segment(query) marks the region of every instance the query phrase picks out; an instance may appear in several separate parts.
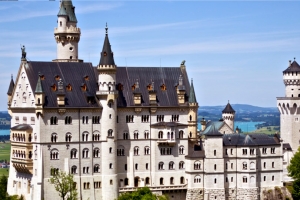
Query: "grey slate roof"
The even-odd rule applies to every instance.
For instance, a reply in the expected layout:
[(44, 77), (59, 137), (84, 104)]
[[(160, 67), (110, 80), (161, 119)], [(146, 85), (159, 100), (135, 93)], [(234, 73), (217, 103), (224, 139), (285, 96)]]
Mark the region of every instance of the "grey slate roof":
[(214, 124), (214, 123), (212, 124), (203, 131), (202, 134), (208, 136), (223, 136), (223, 134), (221, 134), (217, 128)]
[[(58, 16), (60, 15), (64, 15), (67, 14), (68, 18), (68, 19), (70, 22), (74, 22), (77, 23), (77, 21), (75, 13), (75, 7), (73, 5), (71, 0), (64, 0), (61, 2), (61, 6), (59, 11)], [(64, 10), (66, 11), (63, 11)]]
[[(55, 78), (55, 76), (59, 76), (62, 80), (64, 84), (64, 89), (69, 83), (72, 87), (72, 91), (65, 91), (65, 107), (100, 107), (96, 102), (87, 103), (89, 98), (95, 98), (96, 91), (98, 90), (97, 81), (94, 70), (94, 68), (91, 63), (69, 62), (34, 62), (32, 61), (27, 63), (28, 66), (25, 67), (26, 71), (31, 87), (33, 88), (37, 85), (38, 79), (38, 74), (44, 75), (45, 79), (41, 81), (41, 85), (45, 94), (45, 102), (44, 107), (57, 107), (57, 95), (58, 91), (53, 91), (50, 87), (54, 85), (58, 86), (58, 82)], [(81, 87), (83, 83), (87, 85), (87, 91), (83, 91)], [(85, 80), (85, 76), (89, 76), (89, 80)]]
[[(177, 92), (175, 85), (178, 81), (181, 74), (183, 78), (183, 85), (185, 85), (186, 92), (185, 101), (187, 104), (188, 100), (188, 96), (190, 89), (187, 75), (185, 70), (182, 71), (180, 67), (118, 67), (116, 75), (117, 80), (117, 84), (123, 84), (123, 90), (119, 91), (118, 102), (118, 107), (125, 107), (134, 106), (134, 98), (132, 87), (138, 79), (140, 91), (142, 99), (142, 106), (150, 106), (149, 101), (149, 92), (146, 87), (154, 81), (154, 90), (156, 91), (157, 99), (157, 106), (178, 106)], [(166, 90), (162, 90), (160, 87), (163, 83), (166, 87)]]
[(171, 127), (184, 126), (188, 126), (188, 124), (184, 124), (176, 122), (160, 122), (156, 123), (150, 125), (152, 126), (160, 126)]
[(232, 107), (229, 102), (228, 103), (222, 112), (223, 113), (235, 113), (235, 111)]
[(226, 146), (259, 146), (276, 145), (280, 145), (280, 143), (278, 139), (276, 137), (267, 135), (268, 134), (245, 134), (239, 133), (241, 134), (224, 134), (223, 137), (223, 145)]
[(32, 127), (28, 124), (20, 124), (18, 125), (17, 125), (11, 128), (11, 130), (32, 130)]
[(99, 65), (115, 65), (114, 59), (113, 56), (113, 51), (112, 53), (111, 47), (108, 36), (107, 32), (108, 28), (106, 26), (106, 33), (104, 42), (100, 60)]
[(283, 147), (282, 145), (283, 149), (289, 150), (293, 150), (292, 149), (289, 143), (283, 143)]
[(208, 121), (206, 125), (206, 129), (210, 127), (210, 126), (214, 126), (218, 131), (225, 123), (224, 121)]
[(293, 61), (289, 67), (285, 70), (284, 69), (283, 73), (290, 72), (300, 72), (300, 68), (299, 64), (295, 61)]
[(14, 85), (13, 77), (11, 77), (10, 85), (9, 86), (8, 90), (7, 95), (12, 95), (12, 94), (14, 87), (15, 83)]
[(197, 102), (196, 98), (193, 84), (193, 80), (191, 80), (191, 85), (189, 99), (189, 103), (197, 103)]

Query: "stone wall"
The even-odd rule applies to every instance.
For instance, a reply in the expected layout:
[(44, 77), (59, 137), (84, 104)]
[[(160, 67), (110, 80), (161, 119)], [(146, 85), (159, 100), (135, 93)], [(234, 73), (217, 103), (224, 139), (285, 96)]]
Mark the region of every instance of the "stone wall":
[(193, 189), (188, 189), (187, 192), (186, 196), (186, 200), (192, 200), (196, 199), (198, 200), (202, 200), (204, 199), (204, 195), (203, 190), (202, 188), (195, 188)]
[(205, 189), (204, 191), (205, 195), (204, 193), (204, 199), (207, 200), (216, 200), (214, 199), (221, 200), (225, 200), (225, 189)]

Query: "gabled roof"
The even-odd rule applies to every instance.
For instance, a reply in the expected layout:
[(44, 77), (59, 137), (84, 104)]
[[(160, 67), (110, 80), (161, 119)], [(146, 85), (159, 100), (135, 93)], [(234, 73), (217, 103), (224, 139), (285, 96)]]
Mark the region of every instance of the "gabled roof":
[(77, 21), (75, 13), (75, 7), (73, 5), (71, 0), (64, 0), (61, 2), (61, 6), (59, 11), (58, 16), (67, 15), (70, 22), (74, 22), (77, 23)]
[(211, 125), (204, 130), (202, 134), (208, 136), (223, 136), (223, 134), (221, 134), (217, 128), (216, 128), (214, 124)]
[(36, 87), (35, 92), (35, 94), (42, 93), (44, 92), (43, 89), (40, 76), (39, 76)]
[(21, 124), (17, 125), (11, 128), (11, 130), (32, 130), (32, 127), (30, 125), (26, 124)]
[(222, 112), (223, 113), (235, 113), (235, 111), (232, 107), (229, 102), (228, 103)]
[(189, 103), (197, 103), (197, 102), (196, 98), (193, 84), (193, 80), (191, 80), (191, 85), (189, 99)]
[(107, 31), (108, 29), (106, 25), (106, 33), (104, 42), (100, 60), (99, 65), (115, 65), (113, 54), (109, 40)]
[(226, 146), (256, 146), (275, 145), (280, 145), (280, 142), (273, 136), (272, 136), (265, 134), (254, 134), (256, 133), (250, 134), (244, 134), (241, 133), (237, 134), (224, 134), (223, 137), (223, 145)]
[(14, 89), (14, 85), (15, 85), (13, 80), (13, 76), (11, 76), (11, 79), (7, 94), (8, 95), (12, 95), (13, 89)]
[(284, 69), (283, 73), (290, 72), (300, 72), (300, 68), (299, 64), (295, 61), (293, 61), (289, 67), (285, 70)]

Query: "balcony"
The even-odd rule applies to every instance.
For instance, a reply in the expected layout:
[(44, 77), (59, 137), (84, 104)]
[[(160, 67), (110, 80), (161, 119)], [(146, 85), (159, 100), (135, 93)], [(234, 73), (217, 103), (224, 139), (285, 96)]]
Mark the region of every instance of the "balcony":
[(176, 142), (175, 139), (158, 139), (157, 144), (160, 146), (175, 146)]
[[(150, 187), (152, 186), (146, 186), (152, 191), (170, 190), (180, 190), (187, 189), (187, 184), (183, 184), (185, 185), (173, 185), (163, 186), (165, 185)], [(128, 187), (124, 186), (126, 187), (121, 187), (119, 188), (119, 192), (123, 192), (134, 191), (138, 189), (138, 187)]]
[(99, 90), (101, 91), (97, 91), (96, 94), (97, 95), (111, 95), (109, 94), (114, 95), (118, 95), (118, 91), (116, 90), (112, 91), (106, 90)]
[(59, 28), (55, 28), (54, 30), (54, 34), (64, 33), (68, 33), (75, 34), (73, 33), (77, 34), (80, 34), (81, 32), (80, 28), (74, 27), (70, 26), (72, 27), (68, 27), (64, 30), (59, 30)]
[(13, 157), (12, 159), (11, 157), (11, 162), (13, 166), (18, 172), (32, 174), (33, 170), (33, 159), (29, 159), (17, 158)]

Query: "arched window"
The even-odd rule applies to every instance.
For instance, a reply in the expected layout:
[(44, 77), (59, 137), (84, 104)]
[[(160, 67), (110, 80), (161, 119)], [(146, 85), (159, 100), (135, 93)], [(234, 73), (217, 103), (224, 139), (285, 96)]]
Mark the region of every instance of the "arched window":
[(247, 162), (243, 162), (243, 170), (247, 170)]
[(82, 141), (88, 141), (88, 137), (89, 133), (87, 132), (83, 132), (82, 135)]
[(71, 168), (71, 174), (76, 174), (77, 172), (77, 166), (73, 165)]
[(65, 124), (71, 124), (72, 123), (72, 119), (71, 116), (66, 116), (65, 119)]
[(134, 154), (135, 156), (139, 155), (139, 147), (135, 146), (137, 147), (134, 147)]
[(149, 139), (149, 131), (145, 131), (144, 134), (144, 139)]
[(99, 164), (95, 164), (94, 167), (94, 173), (100, 173), (100, 165)]
[(184, 154), (184, 146), (180, 146), (179, 149), (179, 154), (182, 155)]
[(100, 152), (99, 148), (94, 148), (93, 153), (93, 157), (96, 158), (100, 157)]
[(57, 125), (57, 121), (58, 121), (56, 116), (52, 116), (50, 119), (50, 125)]
[(59, 151), (56, 149), (52, 149), (50, 152), (50, 160), (58, 160), (59, 158)]
[(145, 156), (146, 155), (150, 155), (150, 147), (148, 146), (147, 145), (144, 149)]
[(214, 165), (214, 170), (218, 169), (217, 168), (217, 165), (215, 163)]
[(201, 168), (201, 162), (199, 161), (195, 161), (194, 166), (194, 170), (200, 170)]
[(245, 176), (243, 176), (243, 183), (247, 183), (247, 177)]
[(181, 177), (180, 180), (180, 184), (185, 184), (185, 182), (184, 177)]
[(117, 149), (117, 156), (125, 156), (125, 150), (124, 146), (120, 145), (119, 145)]
[(160, 185), (163, 185), (164, 184), (164, 180), (161, 176), (160, 181)]
[(77, 158), (77, 149), (73, 149), (70, 151), (70, 155), (71, 159), (73, 159)]
[(52, 133), (51, 136), (51, 142), (53, 142), (53, 143), (57, 142), (58, 138), (57, 133)]
[(179, 130), (179, 138), (182, 139), (184, 134), (185, 133), (181, 130), (180, 132)]
[(134, 134), (134, 139), (138, 139), (139, 134), (138, 131), (135, 131)]
[(256, 177), (252, 176), (250, 178), (250, 183), (255, 183), (255, 178)]
[(185, 167), (185, 165), (183, 161), (180, 161), (179, 164), (179, 169), (184, 169)]
[(108, 131), (108, 137), (112, 137), (113, 135), (113, 131), (114, 130), (110, 129)]
[(82, 158), (89, 158), (89, 149), (85, 148), (82, 150)]
[(125, 178), (124, 181), (124, 185), (127, 186), (129, 185), (129, 181), (128, 178)]
[(67, 132), (65, 138), (66, 142), (71, 142), (72, 136), (72, 134), (68, 132), (68, 134)]
[(172, 161), (170, 162), (169, 163), (169, 170), (171, 170), (175, 169), (174, 164), (174, 162)]
[(174, 183), (174, 177), (171, 177), (170, 180), (170, 185), (173, 185)]
[(148, 185), (150, 184), (150, 179), (151, 178), (147, 177), (145, 179), (145, 184)]
[(97, 131), (96, 130), (93, 134), (93, 141), (100, 141), (100, 133)]
[(129, 135), (128, 132), (124, 132), (123, 134), (123, 138), (124, 140), (128, 140), (129, 139)]
[[(201, 182), (201, 178), (200, 175), (196, 175), (194, 178), (194, 183), (200, 183)], [(227, 177), (226, 176), (226, 178), (227, 178)]]
[(60, 27), (62, 27), (62, 22), (60, 20)]
[(163, 162), (159, 162), (158, 167), (159, 170), (163, 170), (164, 168), (164, 163)]
[(25, 103), (26, 103), (26, 93), (24, 91), (22, 98), (22, 102)]
[(109, 169), (113, 169), (113, 164), (111, 162), (109, 165)]
[(250, 169), (253, 170), (256, 168), (255, 165), (255, 163), (254, 162), (250, 162)]
[(215, 185), (217, 183), (217, 179), (215, 177), (214, 181)]
[(170, 132), (167, 133), (167, 138), (170, 139)]
[(159, 139), (162, 139), (163, 137), (163, 131), (159, 131), (158, 136)]

